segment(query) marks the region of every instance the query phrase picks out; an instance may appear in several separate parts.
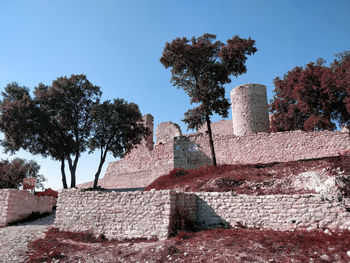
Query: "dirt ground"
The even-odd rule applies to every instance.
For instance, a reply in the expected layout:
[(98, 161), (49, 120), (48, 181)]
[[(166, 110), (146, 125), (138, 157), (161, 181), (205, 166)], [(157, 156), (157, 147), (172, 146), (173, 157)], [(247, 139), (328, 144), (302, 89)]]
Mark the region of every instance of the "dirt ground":
[(298, 231), (279, 231), (248, 229), (219, 229), (196, 232), (181, 232), (176, 236), (163, 241), (155, 240), (111, 241), (96, 240), (87, 234), (73, 234), (52, 229), (47, 232), (46, 237), (30, 243), (27, 254), (29, 257), (28, 262), (153, 262), (166, 262), (247, 262), (350, 262), (350, 231), (315, 230), (311, 231), (302, 230)]

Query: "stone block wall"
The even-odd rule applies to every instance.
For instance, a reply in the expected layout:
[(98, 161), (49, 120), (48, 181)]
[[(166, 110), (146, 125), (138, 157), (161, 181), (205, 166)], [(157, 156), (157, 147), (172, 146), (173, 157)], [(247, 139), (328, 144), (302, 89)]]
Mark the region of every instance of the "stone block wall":
[(162, 122), (157, 126), (156, 133), (156, 145), (168, 142), (173, 142), (174, 137), (181, 136), (182, 134), (181, 130), (178, 124), (177, 124), (170, 122)]
[(177, 230), (184, 223), (189, 223), (201, 228), (226, 227), (242, 226), (251, 228), (281, 230), (289, 230), (311, 228), (350, 229), (350, 213), (343, 204), (333, 201), (327, 201), (320, 195), (267, 195), (263, 196), (247, 195), (235, 195), (231, 192), (212, 192), (178, 193), (172, 190), (164, 191), (134, 192), (98, 192), (73, 189), (62, 191), (59, 195), (55, 222), (55, 226), (61, 230), (77, 232), (89, 231), (96, 236), (103, 235), (108, 239), (154, 238), (165, 239)]
[[(232, 164), (267, 163), (293, 161), (307, 159), (313, 159), (326, 157), (339, 156), (339, 151), (350, 149), (350, 141), (348, 133), (337, 131), (306, 132), (298, 131), (289, 131), (291, 132), (268, 133), (258, 133), (253, 135), (241, 136), (228, 135), (224, 136), (214, 136), (214, 145), (218, 164)], [(174, 145), (174, 167), (190, 168), (210, 164), (210, 148), (207, 135), (203, 134), (193, 134), (191, 135), (176, 137)]]
[[(219, 120), (221, 121), (211, 123), (211, 127), (212, 133), (219, 136), (226, 135), (232, 135), (233, 133), (233, 127), (232, 120)], [(206, 133), (207, 131), (207, 126), (205, 123), (199, 130), (198, 132), (201, 133)]]
[(239, 225), (251, 228), (282, 230), (291, 230), (303, 228), (309, 228), (350, 229), (350, 212), (338, 202), (332, 201), (325, 201), (321, 195), (267, 195), (263, 196), (243, 195), (235, 195), (231, 192), (197, 192), (197, 223), (204, 228), (219, 225), (228, 225), (232, 226)]
[(5, 226), (7, 223), (7, 218), (8, 204), (8, 200), (10, 193), (10, 191), (4, 190), (0, 190), (0, 227)]
[[(232, 121), (227, 120), (213, 123), (214, 142), (216, 157), (218, 164), (241, 164), (264, 163), (281, 162), (339, 156), (339, 152), (350, 149), (350, 139), (347, 132), (337, 131), (305, 132), (297, 131), (270, 133), (265, 132), (242, 136), (236, 136), (225, 131), (232, 131)], [(176, 134), (181, 134), (181, 130), (174, 124), (169, 121), (158, 126), (157, 133), (160, 138), (153, 149), (144, 144), (140, 145), (120, 160), (109, 163), (107, 170), (103, 178), (99, 181), (99, 185), (105, 188), (140, 188), (145, 187), (159, 177), (176, 168), (182, 168), (189, 169), (211, 164), (211, 153), (205, 127), (198, 133), (175, 137)], [(92, 187), (92, 182), (79, 185), (79, 187)]]
[(161, 239), (167, 238), (172, 233), (172, 218), (175, 211), (177, 199), (177, 195), (175, 191), (128, 192), (121, 193), (115, 192), (101, 192), (72, 189), (73, 190), (65, 190), (59, 193), (55, 223), (55, 226), (62, 230), (79, 232), (86, 231), (91, 231), (96, 237), (102, 234), (109, 239), (114, 239), (149, 238), (157, 237)]
[(141, 145), (132, 151), (122, 159), (115, 162), (110, 162), (104, 177), (101, 181), (101, 186), (107, 188), (130, 188), (145, 187), (160, 176), (167, 173), (174, 168), (174, 163), (173, 142), (168, 142), (156, 145), (152, 151)]
[(18, 221), (26, 218), (34, 212), (45, 213), (52, 213), (52, 209), (56, 204), (56, 198), (52, 197), (44, 196), (36, 196), (32, 194), (27, 191), (12, 189), (0, 189), (0, 212), (1, 216), (0, 221), (0, 226), (4, 226), (10, 223)]

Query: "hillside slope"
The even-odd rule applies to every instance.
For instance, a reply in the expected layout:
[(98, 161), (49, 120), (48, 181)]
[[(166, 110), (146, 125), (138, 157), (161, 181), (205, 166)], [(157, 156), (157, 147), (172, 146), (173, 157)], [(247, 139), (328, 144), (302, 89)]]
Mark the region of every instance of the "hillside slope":
[(145, 191), (153, 189), (160, 190), (173, 189), (179, 191), (191, 192), (212, 191), (219, 192), (228, 191), (232, 191), (237, 194), (251, 194), (258, 195), (281, 194), (291, 194), (320, 193), (333, 199), (334, 198), (350, 197), (350, 157), (335, 157), (279, 163), (247, 165), (222, 165), (215, 167), (204, 167), (192, 170), (174, 169), (170, 173), (159, 178), (149, 185)]

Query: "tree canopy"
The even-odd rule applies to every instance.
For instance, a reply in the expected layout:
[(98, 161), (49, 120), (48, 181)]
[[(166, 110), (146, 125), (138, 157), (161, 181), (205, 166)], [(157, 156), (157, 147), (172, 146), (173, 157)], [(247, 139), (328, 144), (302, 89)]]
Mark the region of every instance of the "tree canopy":
[(319, 59), (315, 62), (311, 62), (304, 67), (296, 67), (284, 75), (282, 79), (278, 77), (274, 80), (275, 90), (275, 94), (270, 106), (270, 111), (273, 113), (271, 117), (271, 127), (272, 131), (304, 130), (306, 131), (321, 130), (333, 130), (342, 125), (349, 126), (350, 122), (350, 56), (349, 52), (344, 52), (327, 67), (323, 59)]
[(41, 188), (43, 191), (44, 189), (43, 181), (44, 183), (47, 179), (41, 174), (39, 174), (40, 167), (34, 160), (28, 161), (20, 158), (16, 158), (11, 161), (5, 159), (0, 161), (0, 188), (19, 188), (22, 184), (24, 178), (31, 178), (36, 177), (36, 188)]
[(14, 152), (22, 148), (33, 154), (39, 154), (45, 157), (50, 157), (61, 162), (61, 170), (63, 187), (68, 188), (65, 173), (65, 163), (67, 160), (71, 178), (71, 187), (75, 187), (77, 163), (82, 153), (89, 149), (89, 152), (100, 150), (100, 162), (95, 177), (94, 189), (96, 188), (101, 169), (105, 161), (107, 153), (111, 152), (115, 157), (121, 157), (142, 141), (150, 132), (143, 124), (142, 116), (137, 105), (133, 103), (128, 103), (122, 99), (114, 99), (113, 102), (107, 101), (100, 104), (101, 91), (99, 87), (92, 84), (88, 81), (85, 75), (72, 75), (68, 77), (60, 77), (53, 81), (51, 87), (41, 83), (34, 89), (34, 97), (32, 98), (27, 87), (22, 87), (15, 83), (8, 84), (2, 94), (3, 99), (0, 103), (0, 130), (4, 132), (6, 138), (1, 142), (7, 151)]
[(7, 86), (2, 94), (3, 98), (0, 107), (0, 130), (4, 132), (5, 138), (2, 143), (6, 150), (13, 152), (21, 148), (28, 151), (33, 154), (39, 154), (45, 157), (49, 156), (54, 159), (61, 161), (61, 168), (63, 187), (67, 188), (65, 172), (65, 161), (67, 159), (71, 176), (71, 187), (75, 187), (76, 178), (75, 174), (79, 158), (82, 152), (86, 151), (88, 138), (90, 134), (92, 126), (91, 113), (92, 107), (99, 102), (101, 94), (100, 88), (91, 84), (87, 79), (85, 75), (72, 75), (69, 77), (60, 77), (53, 81), (51, 87), (40, 83), (35, 89), (33, 98), (30, 96), (28, 87), (21, 87), (16, 83), (12, 83)]
[(138, 144), (151, 132), (144, 126), (141, 113), (138, 106), (133, 103), (128, 103), (122, 99), (114, 99), (112, 103), (111, 101), (106, 101), (93, 107), (92, 116), (93, 123), (92, 134), (88, 144), (91, 151), (100, 150), (100, 162), (95, 176), (93, 188), (97, 189), (98, 179), (108, 151), (112, 153), (114, 157), (122, 157)]
[(178, 88), (183, 89), (190, 98), (191, 104), (198, 104), (192, 109), (188, 110), (185, 114), (184, 122), (187, 123), (189, 129), (198, 129), (206, 123), (208, 132), (213, 164), (216, 165), (216, 160), (210, 122), (210, 118), (214, 113), (218, 114), (224, 118), (228, 116), (229, 102), (225, 97), (225, 90), (224, 85), (231, 82), (230, 76), (239, 76), (247, 71), (245, 64), (248, 55), (254, 54), (257, 50), (255, 46), (255, 41), (250, 38), (246, 39), (235, 36), (228, 40), (226, 44), (219, 41), (215, 41), (216, 36), (212, 34), (205, 34), (197, 38), (193, 37), (190, 41), (186, 38), (176, 38), (170, 43), (166, 43), (160, 61), (166, 68), (171, 68), (171, 83)]

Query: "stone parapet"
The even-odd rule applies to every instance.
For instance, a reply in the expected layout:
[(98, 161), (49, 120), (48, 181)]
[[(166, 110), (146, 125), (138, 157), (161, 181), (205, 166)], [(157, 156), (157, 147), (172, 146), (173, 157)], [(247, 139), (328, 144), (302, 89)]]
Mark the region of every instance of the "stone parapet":
[(36, 196), (32, 194), (27, 191), (14, 189), (0, 189), (0, 226), (5, 226), (10, 223), (16, 222), (26, 218), (34, 212), (41, 213), (39, 214), (48, 213), (52, 213), (52, 209), (56, 204), (56, 198), (47, 196)]

